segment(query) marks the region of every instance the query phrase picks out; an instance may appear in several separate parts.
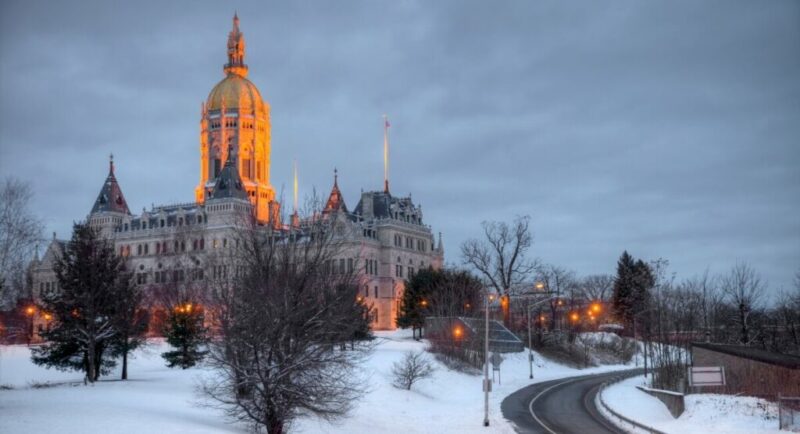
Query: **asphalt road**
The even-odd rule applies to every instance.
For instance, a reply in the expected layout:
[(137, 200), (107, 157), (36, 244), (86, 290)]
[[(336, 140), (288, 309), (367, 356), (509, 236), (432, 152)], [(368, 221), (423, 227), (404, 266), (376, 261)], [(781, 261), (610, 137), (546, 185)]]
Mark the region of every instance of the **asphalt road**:
[(641, 372), (641, 368), (607, 373), (566, 378), (533, 384), (515, 392), (502, 401), (501, 408), (504, 417), (513, 422), (517, 431), (521, 433), (562, 434), (614, 434), (623, 433), (601, 415), (595, 406), (595, 397), (602, 383), (615, 377), (634, 375)]

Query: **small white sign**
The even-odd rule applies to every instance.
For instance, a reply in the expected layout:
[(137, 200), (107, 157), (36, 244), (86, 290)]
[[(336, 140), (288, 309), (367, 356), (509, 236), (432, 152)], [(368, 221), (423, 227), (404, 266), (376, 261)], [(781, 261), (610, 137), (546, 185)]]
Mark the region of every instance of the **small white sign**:
[(722, 386), (726, 385), (724, 367), (717, 366), (715, 367), (689, 367), (689, 385), (693, 387), (704, 386)]

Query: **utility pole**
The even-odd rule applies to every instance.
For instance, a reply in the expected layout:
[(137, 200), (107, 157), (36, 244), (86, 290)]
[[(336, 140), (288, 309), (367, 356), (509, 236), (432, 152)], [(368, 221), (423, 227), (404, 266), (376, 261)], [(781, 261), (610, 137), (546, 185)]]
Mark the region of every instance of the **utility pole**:
[(489, 427), (489, 392), (491, 385), (488, 375), (489, 355), (489, 306), (490, 296), (487, 291), (485, 298), (485, 346), (484, 381), (485, 409), (484, 426)]

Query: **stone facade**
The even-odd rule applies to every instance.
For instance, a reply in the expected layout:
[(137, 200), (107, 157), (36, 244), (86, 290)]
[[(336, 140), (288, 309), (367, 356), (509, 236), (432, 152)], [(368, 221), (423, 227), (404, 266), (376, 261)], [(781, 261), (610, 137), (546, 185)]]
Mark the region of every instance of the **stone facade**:
[[(125, 258), (137, 284), (147, 286), (205, 281), (226, 276), (229, 270), (213, 265), (213, 255), (234, 248), (234, 233), (237, 229), (236, 216), (251, 214), (264, 229), (290, 230), (303, 224), (295, 212), (290, 222), (281, 222), (279, 205), (274, 199), (274, 191), (269, 183), (270, 143), (269, 106), (263, 101), (254, 85), (245, 79), (247, 68), (244, 64), (244, 40), (238, 26), (238, 18), (234, 17), (234, 28), (229, 37), (225, 79), (213, 89), (202, 111), (200, 155), (201, 159), (200, 183), (195, 191), (195, 202), (151, 207), (138, 214), (131, 213), (115, 175), (113, 157), (110, 163), (108, 175), (87, 221), (113, 243), (116, 252)], [(335, 229), (339, 244), (344, 247), (332, 266), (358, 272), (365, 300), (374, 307), (374, 329), (394, 330), (399, 303), (406, 279), (423, 267), (442, 267), (444, 253), (440, 234), (437, 244), (430, 227), (424, 224), (422, 210), (408, 197), (395, 197), (387, 190), (363, 192), (357, 205), (351, 213), (346, 206), (335, 175), (334, 184), (322, 214), (336, 219)], [(55, 235), (42, 258), (35, 258), (30, 266), (33, 298), (38, 298), (41, 292), (57, 284), (52, 264), (65, 247), (65, 241), (56, 239)]]

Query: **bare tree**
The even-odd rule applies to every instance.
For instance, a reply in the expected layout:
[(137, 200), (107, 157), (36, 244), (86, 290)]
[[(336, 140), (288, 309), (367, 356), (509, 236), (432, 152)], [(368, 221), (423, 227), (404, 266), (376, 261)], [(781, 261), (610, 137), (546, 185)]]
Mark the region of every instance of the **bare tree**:
[(335, 216), (315, 216), (296, 229), (285, 231), (256, 226), (251, 220), (245, 228), (237, 231), (238, 247), (230, 259), (233, 272), (230, 279), (221, 279), (212, 289), (214, 300), (210, 308), (219, 337), (210, 344), (207, 361), (219, 374), (204, 385), (205, 392), (233, 418), (251, 423), (257, 429), (264, 429), (271, 434), (281, 434), (298, 415), (312, 414), (325, 419), (335, 419), (348, 413), (356, 399), (366, 392), (357, 368), (372, 346), (363, 340), (349, 349), (342, 343), (352, 340), (368, 318), (369, 312), (358, 298), (358, 281), (354, 272), (336, 266), (343, 254), (336, 235), (337, 221)]
[(605, 301), (609, 300), (613, 286), (614, 279), (613, 276), (606, 274), (599, 274), (595, 275), (590, 275), (583, 278), (580, 284), (583, 296), (588, 300)]
[(30, 185), (14, 178), (6, 178), (0, 190), (0, 309), (11, 307), (21, 295), (25, 282), (25, 265), (32, 255), (36, 243), (41, 239), (43, 225), (31, 212), (29, 208), (31, 199), (33, 195)]
[(760, 275), (750, 266), (746, 263), (740, 262), (733, 267), (728, 274), (722, 277), (721, 285), (722, 291), (725, 295), (727, 301), (733, 305), (736, 311), (735, 323), (740, 327), (740, 335), (739, 342), (744, 345), (749, 345), (754, 336), (751, 336), (751, 329), (750, 316), (753, 311), (761, 307), (764, 300), (766, 286), (762, 281)]
[(423, 351), (417, 352), (407, 351), (402, 360), (393, 364), (392, 373), (394, 386), (401, 389), (410, 390), (414, 383), (432, 376), (435, 370), (432, 364)]
[(462, 244), (461, 251), (464, 263), (474, 268), (501, 297), (501, 305), (503, 310), (504, 324), (510, 325), (510, 305), (511, 289), (524, 281), (534, 271), (536, 262), (528, 259), (526, 255), (532, 244), (532, 235), (529, 228), (530, 217), (526, 216), (517, 216), (511, 224), (505, 222), (487, 221), (482, 222), (484, 234), (484, 239), (471, 239)]
[(536, 267), (537, 277), (537, 281), (544, 283), (544, 289), (550, 292), (555, 297), (549, 302), (550, 312), (550, 330), (556, 330), (561, 325), (559, 315), (562, 310), (573, 308), (576, 300), (575, 293), (575, 273), (562, 267), (551, 264), (541, 264)]

